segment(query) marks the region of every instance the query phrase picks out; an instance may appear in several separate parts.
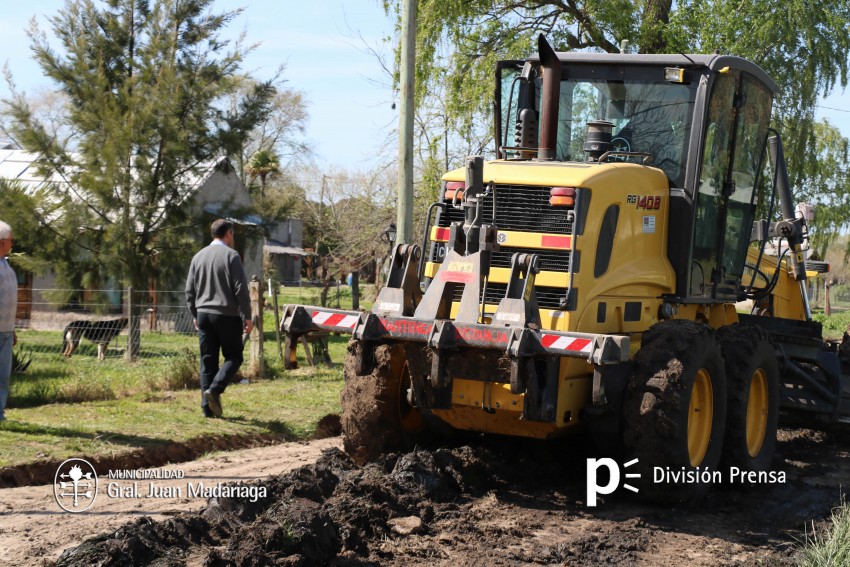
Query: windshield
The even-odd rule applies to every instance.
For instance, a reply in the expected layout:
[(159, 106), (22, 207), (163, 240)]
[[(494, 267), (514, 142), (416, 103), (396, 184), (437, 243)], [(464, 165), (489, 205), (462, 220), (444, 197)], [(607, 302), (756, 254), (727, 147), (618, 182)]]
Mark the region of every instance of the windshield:
[[(664, 67), (603, 67), (575, 66), (567, 69), (564, 75), (570, 79), (561, 81), (556, 158), (563, 161), (587, 161), (583, 150), (587, 134), (587, 121), (606, 120), (613, 123), (612, 149), (617, 151), (650, 153), (652, 157), (650, 164), (663, 170), (667, 175), (672, 186), (683, 187), (688, 145), (697, 83), (672, 83), (664, 80)], [(623, 156), (610, 156), (609, 161), (631, 159)], [(542, 82), (538, 79), (538, 94)]]

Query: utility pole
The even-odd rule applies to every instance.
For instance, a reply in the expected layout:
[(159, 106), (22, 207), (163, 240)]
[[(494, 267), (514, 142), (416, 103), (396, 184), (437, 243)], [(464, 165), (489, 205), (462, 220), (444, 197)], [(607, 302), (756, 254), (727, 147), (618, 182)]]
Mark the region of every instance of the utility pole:
[(415, 51), (417, 11), (417, 0), (403, 0), (400, 70), (400, 105), (398, 171), (397, 243), (412, 243), (413, 171), (413, 154)]

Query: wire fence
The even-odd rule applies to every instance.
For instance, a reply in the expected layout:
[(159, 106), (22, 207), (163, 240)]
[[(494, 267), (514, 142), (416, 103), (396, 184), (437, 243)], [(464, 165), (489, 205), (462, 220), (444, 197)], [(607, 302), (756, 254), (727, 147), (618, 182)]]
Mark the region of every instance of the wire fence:
[(68, 358), (76, 357), (117, 358), (150, 358), (174, 356), (188, 348), (197, 348), (197, 340), (192, 317), (185, 304), (182, 291), (142, 292), (126, 290), (95, 290), (31, 289), (19, 295), (16, 326), (20, 348), (29, 352)]

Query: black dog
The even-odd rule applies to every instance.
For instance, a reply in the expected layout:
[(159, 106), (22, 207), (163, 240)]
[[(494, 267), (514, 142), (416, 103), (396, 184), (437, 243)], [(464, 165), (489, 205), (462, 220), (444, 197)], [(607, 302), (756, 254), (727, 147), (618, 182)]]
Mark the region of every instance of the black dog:
[(62, 354), (69, 359), (78, 347), (82, 337), (98, 344), (98, 360), (104, 360), (107, 346), (128, 324), (128, 318), (119, 319), (102, 321), (89, 321), (81, 320), (72, 322), (66, 326), (63, 335), (63, 343)]

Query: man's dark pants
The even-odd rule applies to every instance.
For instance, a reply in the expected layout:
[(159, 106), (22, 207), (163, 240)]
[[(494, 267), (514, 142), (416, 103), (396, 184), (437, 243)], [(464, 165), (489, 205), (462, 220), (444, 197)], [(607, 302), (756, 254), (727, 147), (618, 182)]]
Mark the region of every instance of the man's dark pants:
[[(205, 415), (212, 415), (209, 406), (203, 395), (204, 391), (208, 389), (215, 393), (222, 393), (238, 370), (243, 360), (243, 351), (242, 334), (243, 326), (241, 317), (228, 316), (198, 311), (197, 318), (200, 352), (200, 370), (202, 409)], [(219, 350), (224, 358), (224, 363), (219, 366)]]

